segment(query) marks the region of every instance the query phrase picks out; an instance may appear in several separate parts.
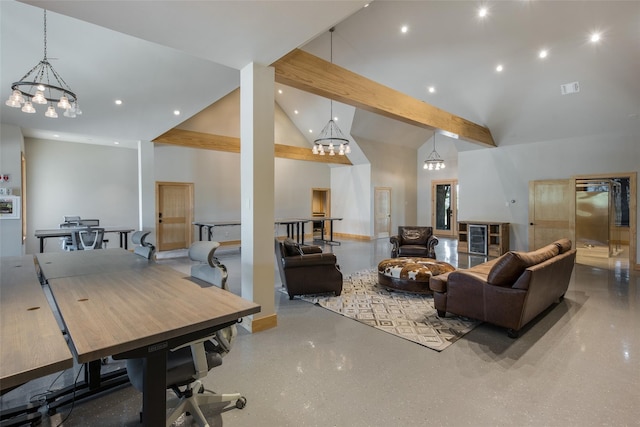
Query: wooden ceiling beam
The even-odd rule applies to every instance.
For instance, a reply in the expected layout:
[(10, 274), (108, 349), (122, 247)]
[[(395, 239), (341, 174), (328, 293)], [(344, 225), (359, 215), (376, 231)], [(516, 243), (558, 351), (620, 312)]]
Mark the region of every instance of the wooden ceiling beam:
[[(174, 128), (154, 139), (153, 142), (193, 148), (240, 153), (240, 139), (235, 137), (223, 136)], [(332, 164), (352, 165), (349, 159), (345, 156), (314, 155), (309, 148), (279, 144), (275, 144), (275, 157)]]
[(497, 147), (489, 129), (373, 81), (299, 49), (295, 49), (274, 63), (276, 82), (394, 119), (424, 128), (442, 130), (458, 135), (462, 139), (488, 147)]

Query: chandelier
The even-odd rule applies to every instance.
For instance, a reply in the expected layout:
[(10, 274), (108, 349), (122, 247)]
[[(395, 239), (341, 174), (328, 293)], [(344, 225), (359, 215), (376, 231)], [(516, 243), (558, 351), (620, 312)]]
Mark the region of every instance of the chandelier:
[[(330, 156), (335, 156), (336, 145), (337, 146), (338, 154), (341, 155), (349, 154), (351, 150), (349, 145), (349, 141), (344, 135), (335, 122), (333, 118), (332, 105), (333, 107), (333, 100), (330, 100), (330, 119), (320, 133), (317, 139), (314, 140), (314, 145), (312, 150), (313, 154), (324, 155), (327, 151)], [(335, 28), (330, 28), (331, 39), (330, 60), (332, 64), (333, 34)]]
[(22, 112), (31, 114), (37, 112), (33, 104), (49, 105), (45, 113), (45, 117), (54, 118), (59, 117), (53, 105), (64, 111), (63, 116), (73, 118), (82, 114), (78, 103), (77, 96), (55, 70), (48, 60), (47, 55), (47, 41), (46, 10), (44, 10), (44, 58), (29, 71), (18, 81), (11, 85), (12, 93), (5, 104), (14, 108), (21, 108)]
[(435, 131), (433, 136), (434, 142), (434, 146), (433, 150), (424, 162), (423, 168), (426, 170), (440, 170), (445, 168), (445, 163), (444, 161), (436, 150), (435, 145), (436, 135)]

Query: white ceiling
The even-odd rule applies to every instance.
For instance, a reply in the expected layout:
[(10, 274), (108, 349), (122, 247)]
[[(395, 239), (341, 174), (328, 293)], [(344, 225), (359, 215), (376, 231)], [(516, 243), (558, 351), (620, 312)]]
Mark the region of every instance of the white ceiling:
[[(270, 64), (297, 46), (329, 60), (329, 28), (335, 25), (332, 62), (390, 87), (489, 128), (498, 146), (613, 132), (640, 133), (640, 1), (486, 1), (490, 13), (483, 19), (477, 18), (478, 1), (376, 1), (364, 9), (365, 1), (84, 1), (23, 1), (0, 1), (1, 24), (0, 85), (2, 122), (21, 126), (25, 135), (49, 138), (55, 133), (65, 140), (111, 144), (118, 139), (124, 147), (138, 140), (151, 140), (210, 105), (239, 85), (239, 70), (251, 62)], [(30, 115), (4, 105), (12, 82), (18, 80), (42, 58), (42, 8), (48, 8), (48, 55), (55, 68), (78, 95), (84, 114), (77, 118), (47, 119), (43, 111)], [(334, 102), (333, 109), (342, 130), (357, 137), (415, 146), (430, 137), (430, 133)], [(312, 140), (328, 119), (330, 101), (277, 84), (284, 91), (275, 98), (299, 129)], [(560, 84), (578, 81), (580, 93), (561, 96)], [(590, 31), (601, 30), (603, 39), (595, 45), (587, 41)], [(541, 47), (550, 50), (544, 61), (536, 56)], [(505, 68), (500, 74), (494, 70), (499, 62)], [(408, 33), (400, 33), (401, 25), (408, 25)], [(123, 99), (123, 106), (115, 106), (114, 99)], [(426, 89), (435, 86), (433, 95)]]

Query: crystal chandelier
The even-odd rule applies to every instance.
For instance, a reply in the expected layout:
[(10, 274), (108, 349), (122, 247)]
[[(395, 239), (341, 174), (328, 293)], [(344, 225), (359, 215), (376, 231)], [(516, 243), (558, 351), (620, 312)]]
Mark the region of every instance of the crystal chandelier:
[(426, 170), (440, 170), (445, 168), (445, 163), (444, 161), (436, 150), (435, 145), (436, 135), (435, 131), (433, 136), (434, 142), (434, 146), (433, 150), (424, 162), (423, 168)]
[(33, 104), (49, 105), (44, 116), (51, 118), (58, 118), (54, 104), (63, 111), (65, 117), (74, 118), (82, 113), (79, 106), (77, 96), (66, 83), (49, 62), (47, 56), (47, 43), (46, 10), (44, 10), (44, 58), (22, 77), (19, 82), (15, 82), (11, 85), (12, 93), (4, 104), (14, 108), (21, 108), (22, 112), (31, 114), (37, 112)]
[[(330, 120), (320, 133), (317, 139), (314, 140), (314, 145), (312, 150), (313, 154), (324, 155), (328, 152), (329, 156), (334, 156), (337, 148), (339, 156), (351, 153), (348, 139), (344, 135), (335, 122), (333, 118), (333, 113), (332, 108), (333, 104), (333, 100), (330, 100)], [(331, 42), (330, 60), (332, 64), (332, 59), (333, 33), (336, 28), (330, 28)]]

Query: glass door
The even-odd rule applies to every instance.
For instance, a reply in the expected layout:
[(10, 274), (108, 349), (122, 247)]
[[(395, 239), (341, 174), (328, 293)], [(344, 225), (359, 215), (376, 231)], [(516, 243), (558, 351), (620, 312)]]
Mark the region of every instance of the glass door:
[(445, 236), (457, 236), (456, 226), (457, 220), (457, 180), (442, 181), (432, 181), (432, 226), (434, 230), (434, 235)]

